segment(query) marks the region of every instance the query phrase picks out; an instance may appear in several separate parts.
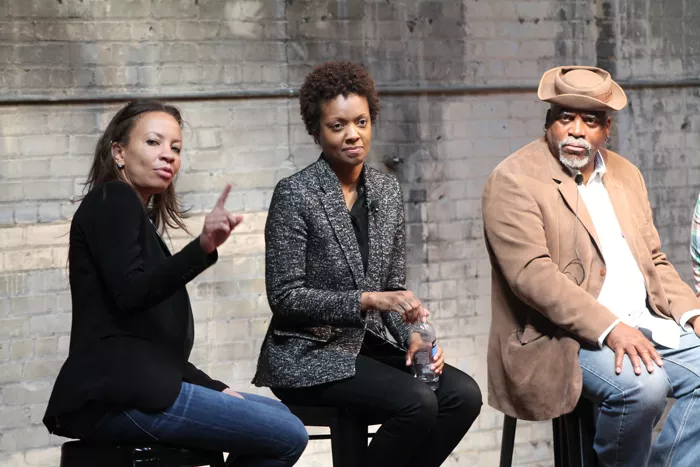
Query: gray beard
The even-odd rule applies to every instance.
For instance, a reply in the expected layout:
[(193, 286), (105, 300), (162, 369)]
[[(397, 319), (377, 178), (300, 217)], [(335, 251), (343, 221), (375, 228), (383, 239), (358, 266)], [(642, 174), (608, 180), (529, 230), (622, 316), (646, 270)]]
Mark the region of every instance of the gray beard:
[(585, 157), (570, 158), (566, 155), (560, 151), (559, 156), (559, 161), (566, 167), (573, 170), (578, 170), (588, 165), (590, 159), (590, 155), (586, 155)]
[[(578, 170), (589, 164), (592, 153), (592, 148), (587, 141), (580, 141), (570, 136), (558, 143), (559, 155), (559, 161), (566, 167), (573, 170)], [(577, 157), (566, 154), (563, 150), (563, 147), (569, 144), (577, 145), (586, 149), (586, 155)]]

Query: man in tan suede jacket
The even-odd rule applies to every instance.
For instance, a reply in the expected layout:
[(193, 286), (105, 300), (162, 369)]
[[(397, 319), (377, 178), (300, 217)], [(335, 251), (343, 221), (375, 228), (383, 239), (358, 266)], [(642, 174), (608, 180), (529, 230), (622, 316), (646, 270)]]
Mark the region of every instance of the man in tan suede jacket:
[[(550, 419), (573, 410), (582, 395), (599, 407), (594, 446), (602, 466), (691, 465), (700, 459), (700, 366), (700, 319), (700, 301), (681, 279), (662, 251), (642, 175), (630, 161), (604, 148), (611, 129), (610, 113), (625, 108), (627, 96), (604, 69), (572, 66), (554, 68), (543, 75), (537, 96), (552, 105), (546, 116), (544, 136), (506, 158), (490, 175), (483, 194), (483, 213), (486, 242), (492, 266), (492, 323), (488, 350), (489, 404), (507, 414), (522, 419), (537, 420)], [(678, 399), (652, 449), (652, 428), (662, 414), (667, 395)]]

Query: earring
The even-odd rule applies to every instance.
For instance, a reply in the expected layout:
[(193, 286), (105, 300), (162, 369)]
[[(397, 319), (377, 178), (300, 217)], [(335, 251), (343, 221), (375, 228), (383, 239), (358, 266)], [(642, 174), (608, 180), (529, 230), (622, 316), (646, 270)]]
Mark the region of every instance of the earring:
[(122, 169), (124, 168), (124, 164), (122, 163), (117, 163), (117, 165), (118, 169)]

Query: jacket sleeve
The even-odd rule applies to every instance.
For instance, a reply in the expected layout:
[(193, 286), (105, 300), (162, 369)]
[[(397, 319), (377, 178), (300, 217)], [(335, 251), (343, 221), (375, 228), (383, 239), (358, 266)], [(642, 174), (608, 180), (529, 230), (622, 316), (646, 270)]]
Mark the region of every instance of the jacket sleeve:
[[(385, 291), (401, 291), (406, 290), (406, 263), (405, 259), (406, 255), (406, 242), (405, 217), (402, 192), (399, 182), (395, 179), (393, 179), (394, 184), (393, 188), (394, 192), (393, 203), (398, 215), (398, 219), (387, 270), (387, 279), (385, 285)], [(380, 313), (387, 328), (397, 342), (402, 345), (407, 345), (408, 339), (410, 332), (410, 326), (404, 322), (399, 313), (392, 311)]]
[(661, 249), (661, 243), (659, 235), (655, 227), (647, 190), (641, 173), (637, 168), (645, 210), (645, 218), (647, 219), (649, 244), (651, 258), (669, 302), (670, 307), (670, 311), (675, 321), (680, 323), (684, 313), (696, 309), (700, 308), (700, 301), (693, 292), (691, 288), (682, 280), (673, 266), (669, 261), (665, 253)]
[(330, 325), (339, 326), (355, 326), (362, 327), (364, 323), (360, 312), (361, 290), (339, 291), (311, 288), (306, 285), (306, 266), (309, 229), (305, 216), (320, 215), (309, 211), (305, 207), (303, 197), (289, 185), (287, 180), (281, 180), (273, 193), (265, 229), (266, 259), (266, 288), (269, 303), (274, 316), (286, 322), (306, 326)]
[(700, 293), (700, 197), (699, 195), (693, 215), (691, 231), (690, 251), (692, 263), (695, 289), (696, 295)]
[(141, 243), (145, 228), (154, 228), (146, 224), (147, 218), (144, 214), (144, 208), (136, 192), (127, 184), (120, 182), (112, 182), (98, 188), (99, 192), (92, 194), (89, 224), (89, 231), (85, 233), (85, 237), (107, 291), (122, 312), (129, 315), (138, 313), (148, 309), (157, 304), (185, 285), (217, 260), (217, 252), (207, 255), (202, 251), (198, 238), (192, 241), (179, 252), (152, 265), (147, 265), (144, 259)]
[(602, 305), (589, 293), (567, 278), (553, 261), (547, 244), (544, 220), (537, 203), (512, 174), (506, 174), (496, 169), (488, 179), (482, 201), (485, 235), (492, 262), (500, 269), (510, 289), (520, 300), (546, 317), (553, 323), (574, 335), (595, 345), (599, 337), (618, 317)]
[(222, 382), (211, 378), (201, 370), (197, 368), (191, 363), (187, 361), (183, 375), (183, 381), (220, 392), (229, 387), (229, 386)]

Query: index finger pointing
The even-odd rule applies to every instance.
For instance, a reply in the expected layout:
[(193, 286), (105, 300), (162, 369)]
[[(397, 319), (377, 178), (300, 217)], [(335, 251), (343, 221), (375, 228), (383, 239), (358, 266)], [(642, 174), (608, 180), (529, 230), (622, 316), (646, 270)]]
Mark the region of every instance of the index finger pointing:
[(224, 208), (228, 195), (231, 189), (231, 185), (227, 184), (224, 189), (222, 193), (218, 199), (216, 205), (216, 207)]

